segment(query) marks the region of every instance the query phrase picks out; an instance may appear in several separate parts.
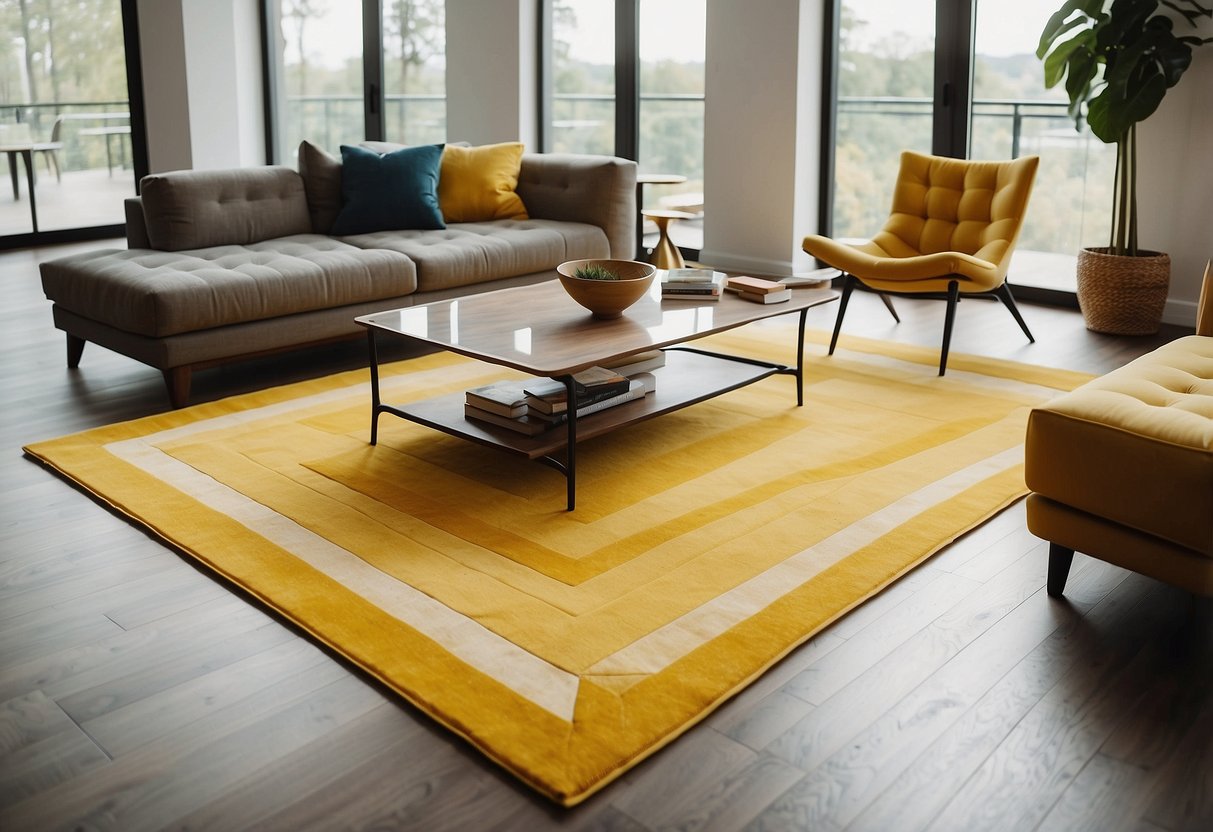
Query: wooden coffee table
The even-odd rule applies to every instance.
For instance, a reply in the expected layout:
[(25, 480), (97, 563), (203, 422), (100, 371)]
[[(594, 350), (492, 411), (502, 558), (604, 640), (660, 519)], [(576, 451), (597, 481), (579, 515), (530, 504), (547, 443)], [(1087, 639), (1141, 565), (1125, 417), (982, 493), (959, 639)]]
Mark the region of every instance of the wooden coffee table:
[[(659, 282), (618, 320), (596, 320), (566, 294), (558, 280), (484, 293), (358, 317), (355, 321), (368, 329), (372, 402), (370, 444), (377, 444), (379, 415), (388, 413), (473, 442), (521, 455), (561, 471), (567, 479), (567, 509), (576, 507), (576, 443), (675, 410), (778, 374), (795, 376), (797, 405), (803, 405), (803, 357), (806, 310), (838, 299), (838, 293), (829, 289), (798, 289), (787, 302), (765, 305), (745, 301), (728, 293), (718, 301), (661, 300)], [(376, 342), (379, 337), (404, 338), (540, 377), (562, 379), (573, 402), (573, 374), (588, 367), (657, 348), (666, 350), (667, 365), (654, 371), (657, 391), (639, 399), (579, 418), (571, 407), (567, 423), (534, 437), (464, 418), (464, 392), (406, 404), (386, 404), (381, 401)], [(688, 342), (762, 319), (799, 312), (797, 360), (794, 367), (750, 357), (728, 355), (686, 346)]]

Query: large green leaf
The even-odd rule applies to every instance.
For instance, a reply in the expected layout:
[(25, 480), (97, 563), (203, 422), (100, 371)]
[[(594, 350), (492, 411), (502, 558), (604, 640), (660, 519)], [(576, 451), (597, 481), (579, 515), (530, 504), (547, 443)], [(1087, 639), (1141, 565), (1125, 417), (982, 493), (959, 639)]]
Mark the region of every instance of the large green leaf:
[(1106, 22), (1096, 28), (1096, 51), (1106, 53), (1109, 63), (1116, 61), (1116, 52), (1119, 48), (1131, 43), (1141, 34), (1147, 20), (1157, 10), (1158, 0), (1113, 0)]
[(1121, 140), (1130, 127), (1143, 120), (1155, 111), (1165, 95), (1167, 87), (1162, 74), (1155, 72), (1130, 91), (1124, 84), (1114, 85), (1110, 83), (1089, 104), (1087, 119), (1093, 133), (1104, 142), (1113, 143)]
[[(1094, 33), (1088, 29), (1061, 44), (1048, 55), (1044, 62), (1045, 80), (1045, 88), (1053, 88), (1066, 74), (1068, 69), (1072, 72), (1068, 65), (1076, 50), (1080, 50), (1087, 55), (1093, 57), (1091, 50), (1094, 40)], [(1083, 61), (1084, 55), (1078, 55), (1075, 60)]]
[[(1063, 34), (1079, 25), (1083, 25), (1090, 19), (1096, 18), (1102, 11), (1104, 0), (1067, 0), (1058, 11), (1051, 16), (1042, 32), (1036, 54), (1038, 58), (1043, 59), (1048, 52), (1051, 45)], [(1083, 14), (1072, 21), (1067, 22), (1069, 17), (1078, 11)]]
[(1070, 102), (1067, 112), (1074, 121), (1077, 130), (1081, 131), (1084, 120), (1083, 107), (1092, 96), (1092, 83), (1097, 77), (1100, 64), (1092, 53), (1077, 53), (1071, 58), (1065, 86)]

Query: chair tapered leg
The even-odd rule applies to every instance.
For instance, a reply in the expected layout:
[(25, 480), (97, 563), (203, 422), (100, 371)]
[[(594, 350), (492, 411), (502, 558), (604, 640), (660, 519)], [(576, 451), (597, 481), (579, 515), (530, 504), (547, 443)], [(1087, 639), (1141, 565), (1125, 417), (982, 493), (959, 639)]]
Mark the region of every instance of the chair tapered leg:
[(954, 280), (949, 282), (947, 300), (942, 347), (939, 370), (939, 377), (945, 374), (956, 308), (959, 301), (959, 282)]
[(1035, 340), (1018, 309), (1008, 283), (1004, 282), (994, 293), (1010, 312), (1030, 342), (1035, 344)]
[(889, 312), (897, 323), (901, 323), (900, 318), (894, 307), (892, 302), (889, 296), (883, 293), (878, 293), (880, 298)]
[(1050, 543), (1046, 591), (1050, 597), (1062, 597), (1075, 551), (1055, 543)]
[(849, 300), (854, 288), (857, 279), (852, 275), (846, 274), (843, 287), (836, 321), (828, 351), (829, 356), (834, 353), (839, 336), (844, 315), (846, 311)]

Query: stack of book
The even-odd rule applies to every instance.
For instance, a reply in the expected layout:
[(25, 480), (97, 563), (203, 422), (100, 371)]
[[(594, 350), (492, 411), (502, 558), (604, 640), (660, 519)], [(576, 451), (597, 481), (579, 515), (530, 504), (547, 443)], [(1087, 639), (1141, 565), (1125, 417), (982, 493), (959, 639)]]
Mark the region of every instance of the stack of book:
[[(568, 418), (568, 392), (564, 382), (556, 379), (531, 379), (533, 380), (499, 382), (465, 391), (464, 417), (504, 427), (526, 435), (534, 436), (566, 422)], [(644, 396), (655, 389), (655, 377), (649, 372), (638, 372), (630, 378), (612, 369), (593, 367), (574, 375), (577, 417), (582, 417)], [(665, 353), (659, 353), (663, 363)]]
[(679, 299), (700, 301), (709, 300), (719, 300), (725, 284), (725, 274), (708, 269), (682, 268), (668, 270), (662, 279), (661, 286), (663, 299)]
[(726, 289), (737, 294), (741, 298), (748, 301), (765, 304), (776, 303), (791, 299), (792, 289), (779, 282), (750, 276), (735, 276), (728, 278), (725, 285)]

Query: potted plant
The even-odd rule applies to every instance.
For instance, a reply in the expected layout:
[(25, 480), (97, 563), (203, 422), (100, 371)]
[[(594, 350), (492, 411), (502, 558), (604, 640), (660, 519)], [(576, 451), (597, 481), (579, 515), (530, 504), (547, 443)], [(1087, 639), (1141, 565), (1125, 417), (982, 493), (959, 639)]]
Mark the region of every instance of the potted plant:
[(1076, 0), (1067, 0), (1048, 22), (1042, 34), (1036, 55), (1043, 60), (1046, 88), (1064, 82), (1070, 105), (1068, 111), (1080, 131), (1084, 121), (1098, 139), (1117, 147), (1111, 238), (1106, 248), (1085, 248), (1078, 257), (1077, 297), (1089, 330), (1119, 334), (1149, 334), (1158, 330), (1169, 287), (1170, 256), (1138, 247), (1136, 125), (1156, 111), (1167, 90), (1175, 85), (1191, 63), (1192, 49), (1213, 39), (1177, 33), (1173, 19), (1157, 11), (1162, 4), (1195, 28), (1201, 18), (1213, 18), (1213, 8), (1206, 8), (1195, 0)]

